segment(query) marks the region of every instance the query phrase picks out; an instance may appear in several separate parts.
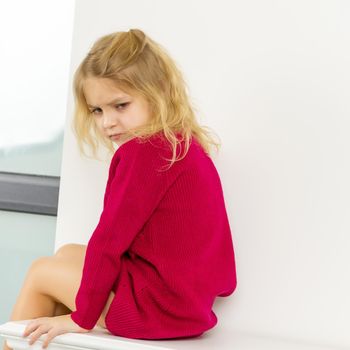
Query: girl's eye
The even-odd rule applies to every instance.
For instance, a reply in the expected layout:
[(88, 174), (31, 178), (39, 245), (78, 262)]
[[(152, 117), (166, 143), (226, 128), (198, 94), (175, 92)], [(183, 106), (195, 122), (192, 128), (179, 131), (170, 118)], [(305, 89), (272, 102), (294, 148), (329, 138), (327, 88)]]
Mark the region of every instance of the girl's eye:
[(126, 103), (122, 103), (118, 105), (115, 106), (117, 107), (121, 107), (119, 106), (123, 107), (120, 109), (124, 109), (129, 103), (130, 102), (124, 102)]
[[(116, 105), (116, 108), (119, 110), (125, 109), (125, 107), (131, 102), (127, 102), (123, 103)], [(101, 111), (101, 109), (100, 108), (96, 108), (90, 111), (92, 112), (90, 113), (95, 114), (99, 114), (100, 112), (97, 113), (97, 110)], [(122, 108), (117, 108), (120, 107)]]
[(96, 111), (100, 109), (98, 108), (91, 110), (91, 114), (97, 114)]

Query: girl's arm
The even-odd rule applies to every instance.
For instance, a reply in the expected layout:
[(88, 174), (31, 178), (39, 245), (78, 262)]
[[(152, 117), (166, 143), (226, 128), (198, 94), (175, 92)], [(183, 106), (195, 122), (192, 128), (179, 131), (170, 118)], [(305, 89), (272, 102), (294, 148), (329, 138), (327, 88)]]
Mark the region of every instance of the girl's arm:
[(116, 151), (113, 161), (118, 162), (113, 176), (108, 187), (108, 195), (105, 199), (104, 207), (98, 224), (88, 242), (80, 287), (76, 296), (76, 310), (71, 313), (71, 319), (81, 327), (87, 329), (92, 329), (100, 316), (120, 271), (121, 257), (128, 249), (133, 241), (155, 209), (168, 188), (174, 181), (179, 173), (174, 166), (167, 170), (160, 171), (167, 163), (162, 157), (158, 149), (148, 142), (142, 143), (131, 141)]

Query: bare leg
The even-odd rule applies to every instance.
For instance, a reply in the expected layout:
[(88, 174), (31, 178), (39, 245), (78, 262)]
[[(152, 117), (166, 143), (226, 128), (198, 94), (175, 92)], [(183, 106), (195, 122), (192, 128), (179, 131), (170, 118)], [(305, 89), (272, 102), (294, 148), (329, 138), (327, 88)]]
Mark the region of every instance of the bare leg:
[[(69, 314), (75, 307), (75, 296), (79, 287), (85, 255), (86, 246), (75, 244), (68, 244), (59, 249), (54, 256), (44, 257), (37, 259), (31, 266), (27, 274), (23, 285), (13, 309), (10, 321), (33, 319), (39, 317), (48, 317)], [(106, 305), (96, 325), (106, 328), (104, 320), (114, 296), (114, 292), (112, 290)], [(3, 350), (11, 350), (5, 342)]]
[(56, 303), (56, 306), (53, 317), (54, 316), (57, 316), (70, 314), (73, 311), (71, 310), (63, 304), (61, 303)]
[[(17, 300), (12, 312), (10, 319), (10, 321), (22, 320), (31, 319), (44, 316), (54, 316), (56, 308), (56, 303), (54, 299), (47, 295), (40, 293), (35, 286), (36, 278), (33, 278), (38, 265), (44, 261), (45, 257), (37, 260), (33, 263), (28, 272), (25, 278), (24, 283), (17, 298)], [(5, 343), (3, 350), (8, 350), (12, 349)]]
[(10, 321), (31, 319), (39, 317), (48, 316), (53, 316), (56, 307), (56, 303), (54, 299), (48, 295), (41, 293), (36, 286), (37, 282), (37, 275), (36, 271), (39, 265), (43, 263), (47, 257), (44, 257), (34, 261), (27, 274), (22, 287), (18, 296), (10, 318)]

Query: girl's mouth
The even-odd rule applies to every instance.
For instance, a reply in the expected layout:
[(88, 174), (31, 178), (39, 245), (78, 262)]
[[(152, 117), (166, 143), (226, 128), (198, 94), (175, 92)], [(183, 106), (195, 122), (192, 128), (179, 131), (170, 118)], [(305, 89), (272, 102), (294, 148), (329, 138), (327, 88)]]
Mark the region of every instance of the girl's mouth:
[(116, 134), (109, 137), (113, 140), (118, 140), (121, 136), (123, 134)]

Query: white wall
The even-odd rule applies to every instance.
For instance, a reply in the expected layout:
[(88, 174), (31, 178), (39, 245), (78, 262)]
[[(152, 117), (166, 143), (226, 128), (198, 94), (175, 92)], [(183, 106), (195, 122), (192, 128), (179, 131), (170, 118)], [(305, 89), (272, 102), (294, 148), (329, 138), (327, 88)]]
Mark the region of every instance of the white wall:
[[(219, 326), (285, 337), (292, 337), (325, 344), (350, 345), (350, 287), (349, 274), (350, 186), (349, 141), (350, 83), (350, 2), (305, 0), (283, 1), (203, 1), (197, 0), (175, 1), (89, 1), (77, 0), (71, 67), (71, 75), (94, 41), (100, 36), (114, 31), (140, 28), (169, 50), (185, 74), (201, 123), (212, 127), (222, 140), (221, 152), (213, 158), (222, 180), (236, 253), (238, 287), (233, 296), (216, 301), (215, 309), (219, 317)], [(98, 222), (109, 162), (80, 160), (69, 126), (73, 107), (71, 95), (69, 99), (62, 169), (56, 249), (68, 242), (86, 243)]]

